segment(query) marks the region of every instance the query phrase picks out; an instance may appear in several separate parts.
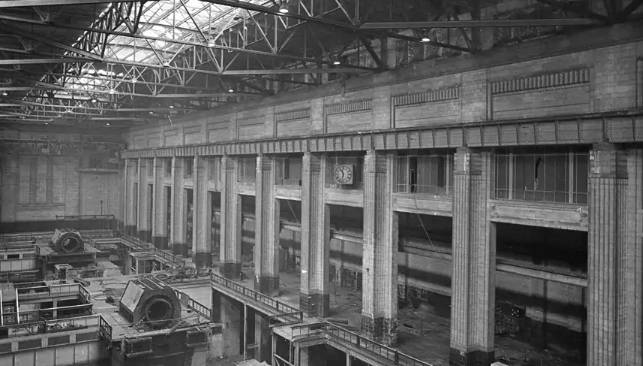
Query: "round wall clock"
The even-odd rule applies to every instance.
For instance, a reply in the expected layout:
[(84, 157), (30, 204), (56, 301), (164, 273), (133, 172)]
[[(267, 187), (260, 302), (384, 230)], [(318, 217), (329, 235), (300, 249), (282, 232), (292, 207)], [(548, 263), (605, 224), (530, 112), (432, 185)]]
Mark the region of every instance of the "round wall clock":
[(348, 164), (340, 164), (335, 166), (334, 171), (334, 179), (337, 184), (348, 185), (353, 184), (353, 166)]

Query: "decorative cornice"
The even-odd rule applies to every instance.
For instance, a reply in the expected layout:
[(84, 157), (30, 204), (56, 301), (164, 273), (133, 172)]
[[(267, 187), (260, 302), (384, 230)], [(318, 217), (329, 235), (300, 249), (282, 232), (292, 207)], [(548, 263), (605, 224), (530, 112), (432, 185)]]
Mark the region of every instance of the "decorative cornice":
[(285, 111), (277, 112), (274, 114), (276, 122), (282, 122), (299, 120), (308, 119), (311, 117), (311, 108), (309, 107), (307, 108), (297, 109)]
[(543, 73), (529, 76), (505, 80), (492, 81), (490, 84), (491, 94), (495, 95), (525, 91), (549, 88), (584, 84), (590, 82), (590, 68), (577, 68), (563, 71)]
[(438, 102), (450, 100), (456, 100), (460, 98), (460, 85), (447, 87), (433, 90), (428, 90), (420, 92), (395, 95), (391, 97), (393, 107), (423, 104), (433, 102)]
[(450, 124), (378, 131), (341, 133), (302, 137), (261, 139), (241, 142), (230, 141), (207, 144), (123, 151), (123, 158), (188, 156), (199, 155), (234, 155), (281, 154), (314, 152), (384, 150), (410, 149), (453, 148), (465, 146), (473, 148), (568, 144), (591, 144), (603, 141), (613, 143), (643, 142), (643, 111), (633, 110), (628, 112), (596, 114), (583, 114), (554, 118), (543, 118), (527, 120), (483, 121), (478, 123)]
[(348, 113), (369, 111), (372, 110), (372, 99), (359, 99), (349, 101), (324, 105), (324, 111), (326, 115), (330, 115)]

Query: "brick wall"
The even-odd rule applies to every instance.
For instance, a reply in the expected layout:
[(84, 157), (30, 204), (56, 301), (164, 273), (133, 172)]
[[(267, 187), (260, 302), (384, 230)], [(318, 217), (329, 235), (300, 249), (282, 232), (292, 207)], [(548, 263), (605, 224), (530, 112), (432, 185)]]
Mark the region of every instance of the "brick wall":
[(171, 125), (135, 128), (127, 135), (128, 149), (142, 149), (163, 146), (190, 145), (228, 141), (245, 141), (268, 138), (316, 135), (326, 133), (368, 131), (396, 128), (419, 127), (511, 119), (573, 115), (628, 110), (636, 107), (641, 93), (640, 67), (643, 56), (643, 42), (639, 40), (643, 31), (627, 25), (622, 25), (540, 40), (484, 52), (474, 56), (469, 55), (421, 62), (400, 70), (376, 74), (266, 98), (250, 103), (221, 107), (215, 110), (186, 116)]
[(4, 232), (50, 230), (55, 226), (56, 216), (67, 215), (88, 215), (113, 214), (118, 220), (121, 216), (121, 173), (118, 167), (120, 162), (109, 157), (109, 168), (87, 160), (87, 151), (77, 147), (81, 140), (87, 141), (87, 136), (81, 137), (76, 134), (48, 134), (29, 131), (4, 131), (3, 137), (12, 139), (0, 142), (3, 146), (0, 161), (0, 229)]

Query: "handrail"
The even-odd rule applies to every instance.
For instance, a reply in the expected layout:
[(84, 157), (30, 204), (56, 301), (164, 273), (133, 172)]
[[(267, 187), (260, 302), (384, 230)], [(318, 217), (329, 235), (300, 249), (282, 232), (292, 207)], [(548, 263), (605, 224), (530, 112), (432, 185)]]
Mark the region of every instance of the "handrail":
[(357, 347), (360, 349), (391, 361), (396, 365), (409, 366), (433, 366), (430, 363), (423, 361), (401, 352), (395, 349), (377, 342), (358, 333), (346, 329), (328, 322), (320, 322), (316, 323), (292, 326), (292, 331), (293, 337), (307, 337), (316, 334), (321, 334), (328, 338), (333, 338)]
[(65, 318), (50, 320), (45, 321), (48, 331), (54, 329), (58, 330), (71, 329), (83, 328), (88, 327), (99, 326), (100, 322), (100, 314), (93, 314), (89, 315), (71, 318)]
[(223, 286), (244, 296), (255, 301), (262, 303), (273, 309), (284, 318), (290, 319), (297, 322), (303, 321), (303, 313), (300, 309), (277, 300), (272, 297), (243, 286), (231, 280), (213, 273), (210, 275), (211, 281)]
[(89, 292), (83, 285), (79, 286), (79, 292), (85, 301), (89, 303), (91, 300), (91, 296)]
[(104, 214), (102, 215), (56, 215), (56, 220), (69, 220), (90, 218), (95, 219), (101, 218), (108, 219), (115, 219), (115, 215), (111, 214)]
[[(81, 288), (84, 288), (83, 286), (77, 283), (71, 284), (46, 284), (37, 286), (29, 287), (21, 287), (16, 289), (18, 294), (19, 298), (25, 299), (45, 297), (66, 295), (83, 294)], [(85, 289), (85, 292), (88, 296), (88, 292)], [(38, 291), (40, 289), (43, 291)]]
[(288, 361), (282, 357), (275, 353), (273, 356), (274, 365), (281, 366), (294, 366), (294, 364)]
[(102, 315), (99, 314), (99, 335), (106, 340), (111, 342), (112, 338), (112, 326), (104, 319)]
[(99, 229), (107, 229), (112, 230), (116, 229), (116, 219), (115, 215), (111, 214), (105, 214), (103, 215), (56, 215), (56, 219), (57, 225), (74, 225), (78, 229), (83, 230), (83, 227), (87, 228), (88, 226), (92, 229), (98, 228)]
[(173, 290), (182, 303), (200, 315), (204, 317), (209, 320), (212, 319), (211, 309), (202, 304), (195, 300), (185, 293), (177, 289), (173, 288)]
[(182, 265), (186, 262), (174, 254), (164, 250), (156, 248), (153, 244), (145, 242), (133, 236), (125, 234), (121, 234), (121, 239), (127, 240), (131, 244), (136, 247), (136, 249), (143, 251), (151, 251), (153, 255), (161, 258), (166, 260), (175, 265)]
[[(53, 319), (49, 320), (41, 318), (39, 315), (40, 311), (36, 310), (37, 311), (20, 312), (21, 321), (18, 324), (15, 320), (16, 313), (3, 314), (4, 319), (5, 317), (4, 327), (10, 329), (33, 328), (36, 333), (48, 333), (72, 329), (86, 328), (94, 326), (99, 326), (99, 314), (95, 314), (76, 317)], [(42, 309), (45, 311), (50, 309)]]

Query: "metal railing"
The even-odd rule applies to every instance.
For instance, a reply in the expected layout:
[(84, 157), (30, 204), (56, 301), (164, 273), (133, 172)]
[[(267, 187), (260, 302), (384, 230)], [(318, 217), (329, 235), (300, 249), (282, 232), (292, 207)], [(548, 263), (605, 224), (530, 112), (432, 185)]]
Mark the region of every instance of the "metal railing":
[(56, 215), (56, 224), (65, 227), (72, 227), (78, 230), (105, 229), (114, 230), (116, 229), (116, 219), (114, 215), (108, 214), (106, 215)]
[(4, 328), (17, 330), (22, 329), (29, 329), (29, 333), (48, 333), (99, 326), (100, 322), (99, 320), (100, 316), (99, 314), (76, 317), (55, 319), (45, 319), (39, 316), (40, 311), (31, 311), (27, 312), (20, 312), (20, 323), (15, 322), (16, 313), (3, 314)]
[(79, 288), (79, 293), (85, 302), (89, 303), (91, 300), (91, 296), (89, 292), (85, 287), (81, 285)]
[(100, 337), (108, 341), (111, 341), (112, 337), (112, 326), (104, 319), (102, 315), (99, 315), (99, 333)]
[(292, 326), (292, 331), (293, 339), (297, 340), (296, 338), (304, 339), (316, 335), (326, 337), (324, 338), (340, 341), (344, 345), (349, 344), (376, 357), (383, 358), (397, 365), (408, 366), (433, 366), (430, 363), (423, 361), (401, 352), (395, 349), (377, 342), (358, 333), (350, 331), (334, 324), (326, 322), (316, 323)]
[(41, 285), (30, 287), (22, 287), (16, 289), (20, 300), (35, 299), (46, 297), (67, 296), (82, 295), (81, 288), (85, 289), (86, 296), (90, 296), (86, 289), (78, 283), (72, 284), (46, 285)]
[(282, 357), (276, 354), (273, 354), (273, 365), (280, 366), (294, 366), (294, 364), (288, 361)]
[(20, 319), (19, 323), (17, 320), (17, 312), (3, 313), (2, 316), (2, 322), (3, 326), (11, 326), (21, 324), (30, 324), (35, 323), (41, 320), (40, 317), (39, 311), (21, 311), (19, 314)]
[(212, 311), (207, 307), (199, 302), (195, 300), (185, 293), (177, 289), (173, 289), (174, 292), (181, 302), (181, 303), (194, 311), (198, 314), (204, 317), (209, 320), (212, 319)]
[(126, 240), (130, 244), (137, 250), (151, 252), (152, 254), (169, 262), (176, 266), (180, 266), (184, 265), (185, 261), (181, 258), (166, 250), (158, 249), (153, 244), (145, 242), (135, 237), (125, 234), (121, 234), (121, 240)]
[(45, 323), (47, 328), (47, 332), (57, 331), (61, 331), (73, 329), (87, 328), (92, 327), (99, 326), (101, 317), (99, 314), (90, 315), (72, 318), (67, 318), (51, 320), (46, 320)]
[(303, 321), (303, 312), (297, 308), (277, 300), (270, 296), (261, 293), (243, 286), (233, 281), (213, 273), (211, 275), (211, 281), (237, 293), (247, 298), (263, 304), (269, 307), (275, 311), (278, 315), (271, 318), (276, 318), (281, 317), (285, 319), (289, 322), (299, 322)]

